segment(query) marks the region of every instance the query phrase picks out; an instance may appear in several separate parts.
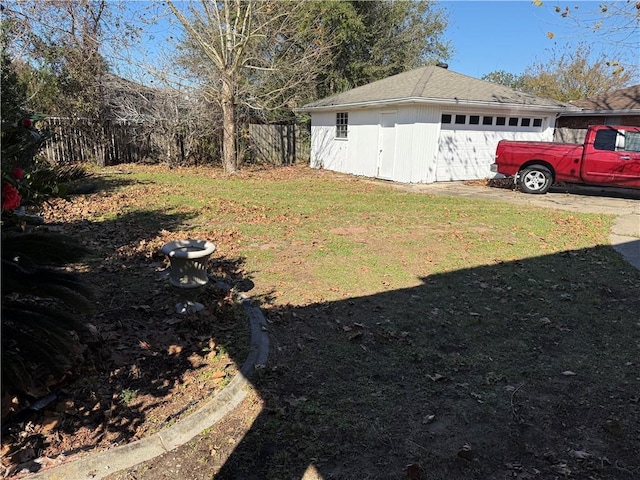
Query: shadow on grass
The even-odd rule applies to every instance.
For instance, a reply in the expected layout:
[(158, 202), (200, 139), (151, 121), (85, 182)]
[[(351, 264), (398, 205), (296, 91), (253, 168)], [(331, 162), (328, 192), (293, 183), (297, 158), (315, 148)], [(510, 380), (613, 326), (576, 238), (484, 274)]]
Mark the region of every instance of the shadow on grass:
[[(639, 347), (640, 273), (623, 262), (610, 247), (598, 247), (436, 274), (422, 279), (415, 287), (299, 307), (287, 306), (266, 310), (271, 344), (268, 366), (257, 371), (252, 381), (265, 406), (222, 467), (216, 453), (237, 431), (232, 424), (222, 438), (204, 434), (181, 447), (145, 464), (132, 478), (160, 479), (181, 478), (265, 479), (336, 478), (343, 479), (444, 478), (634, 478), (640, 470)], [(158, 276), (158, 258), (136, 248), (163, 230), (177, 229), (188, 219), (151, 210), (95, 225), (80, 223), (69, 227), (89, 240), (126, 248), (118, 256), (96, 259), (86, 277), (101, 289), (101, 334), (95, 371), (89, 363), (81, 375), (102, 381), (104, 388), (75, 390), (74, 408), (100, 405), (100, 414), (60, 426), (71, 433), (86, 427), (94, 441), (107, 436), (111, 444), (126, 441), (143, 421), (149, 422), (150, 411), (123, 397), (125, 385), (139, 397), (162, 398), (170, 391), (177, 392), (213, 342), (239, 366), (246, 357), (246, 329), (225, 306), (226, 292), (209, 285), (198, 299), (206, 303), (208, 314), (185, 319), (166, 313), (175, 295)], [(243, 259), (216, 259), (214, 274), (241, 283)], [(157, 418), (157, 429), (172, 423), (175, 418)], [(198, 399), (185, 399), (185, 411)]]
[[(267, 369), (260, 371), (254, 383), (266, 405), (215, 479), (284, 479), (316, 478), (363, 479), (421, 478), (591, 478), (608, 479), (635, 478), (640, 472), (640, 373), (637, 354), (640, 347), (640, 273), (624, 263), (609, 247), (599, 247), (444, 273), (423, 278), (420, 286), (339, 301), (269, 311), (271, 349)], [(171, 456), (183, 464), (182, 476), (189, 476), (189, 459), (209, 458), (212, 445), (206, 434)], [(154, 468), (153, 474), (162, 479), (162, 468)]]
[[(198, 396), (212, 395), (223, 387), (231, 362), (227, 358), (246, 357), (248, 345), (247, 327), (239, 323), (229, 292), (209, 286), (197, 293), (208, 309), (201, 314), (186, 317), (176, 314), (174, 306), (185, 294), (169, 286), (165, 258), (159, 249), (165, 241), (182, 239), (170, 232), (179, 230), (192, 216), (149, 210), (123, 214), (114, 219), (100, 222), (81, 221), (62, 224), (47, 224), (41, 229), (63, 232), (81, 241), (92, 251), (78, 277), (95, 292), (96, 314), (84, 317), (94, 328), (88, 332), (79, 332), (79, 342), (85, 345), (84, 362), (65, 378), (60, 378), (46, 365), (39, 365), (36, 377), (42, 384), (42, 401), (22, 395), (23, 407), (31, 405), (27, 410), (17, 407), (17, 415), (10, 415), (5, 401), (18, 392), (5, 392), (9, 397), (3, 397), (3, 445), (11, 445), (5, 454), (9, 471), (39, 471), (43, 466), (35, 461), (36, 453), (47, 448), (46, 442), (57, 442), (49, 434), (53, 428), (60, 435), (71, 435), (77, 438), (64, 449), (68, 455), (100, 445), (109, 446), (132, 441), (139, 435), (148, 435), (150, 431), (138, 432), (141, 426), (159, 429), (176, 421), (179, 413), (172, 409), (170, 415), (161, 416), (162, 406), (168, 395), (186, 412), (200, 399), (195, 396), (180, 399), (182, 383), (202, 381)], [(239, 280), (244, 259), (221, 259), (213, 263), (214, 273), (233, 284)], [(198, 371), (205, 366), (219, 369), (218, 381), (198, 377)], [(47, 388), (55, 391), (46, 396)]]
[(64, 182), (65, 188), (67, 192), (67, 196), (72, 197), (89, 193), (99, 192), (106, 193), (112, 192), (121, 188), (136, 184), (147, 184), (153, 182), (134, 179), (128, 177), (129, 174), (118, 174), (110, 173), (109, 176), (94, 174), (89, 174), (88, 176), (78, 179)]

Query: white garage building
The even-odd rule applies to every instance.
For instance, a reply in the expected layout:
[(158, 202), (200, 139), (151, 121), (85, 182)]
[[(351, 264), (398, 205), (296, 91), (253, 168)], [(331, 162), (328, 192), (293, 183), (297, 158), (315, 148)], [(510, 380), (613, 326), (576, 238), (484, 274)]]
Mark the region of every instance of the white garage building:
[(498, 141), (504, 139), (552, 141), (556, 114), (575, 108), (569, 105), (523, 93), (503, 86), (459, 74), (440, 66), (426, 66), (383, 79), (306, 105), (299, 110), (311, 113), (311, 167), (407, 183), (421, 183), (488, 178), (494, 175), (490, 171)]

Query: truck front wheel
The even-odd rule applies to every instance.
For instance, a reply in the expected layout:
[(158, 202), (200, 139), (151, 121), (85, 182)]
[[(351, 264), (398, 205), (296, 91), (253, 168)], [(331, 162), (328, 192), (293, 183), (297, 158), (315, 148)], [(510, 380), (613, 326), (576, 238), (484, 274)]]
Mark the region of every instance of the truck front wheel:
[(525, 168), (519, 172), (519, 186), (522, 192), (533, 194), (544, 194), (548, 192), (553, 182), (553, 177), (549, 169), (540, 165), (532, 165)]

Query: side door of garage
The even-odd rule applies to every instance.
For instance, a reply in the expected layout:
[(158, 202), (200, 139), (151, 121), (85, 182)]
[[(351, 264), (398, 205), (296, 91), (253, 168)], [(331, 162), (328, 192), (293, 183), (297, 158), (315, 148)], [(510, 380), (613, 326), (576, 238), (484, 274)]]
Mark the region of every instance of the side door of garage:
[(378, 142), (379, 148), (377, 171), (376, 177), (389, 180), (393, 178), (396, 151), (396, 132), (397, 112), (381, 112), (380, 117)]

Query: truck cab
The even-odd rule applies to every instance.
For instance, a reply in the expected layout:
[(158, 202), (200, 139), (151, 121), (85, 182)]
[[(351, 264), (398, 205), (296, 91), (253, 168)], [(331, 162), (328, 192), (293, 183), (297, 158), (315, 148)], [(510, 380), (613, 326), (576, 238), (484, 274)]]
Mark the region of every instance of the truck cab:
[(602, 126), (589, 130), (586, 137), (582, 165), (582, 179), (584, 183), (597, 184), (610, 184), (623, 187), (633, 187), (640, 188), (640, 127), (611, 127)]

